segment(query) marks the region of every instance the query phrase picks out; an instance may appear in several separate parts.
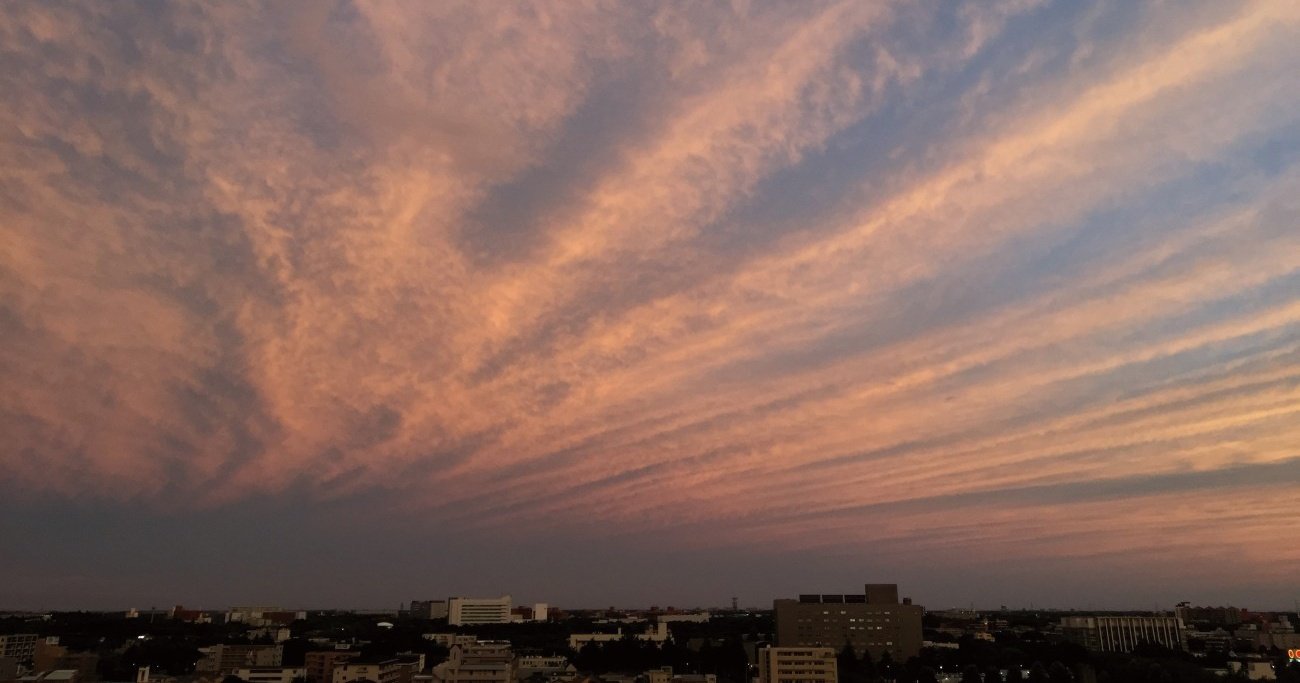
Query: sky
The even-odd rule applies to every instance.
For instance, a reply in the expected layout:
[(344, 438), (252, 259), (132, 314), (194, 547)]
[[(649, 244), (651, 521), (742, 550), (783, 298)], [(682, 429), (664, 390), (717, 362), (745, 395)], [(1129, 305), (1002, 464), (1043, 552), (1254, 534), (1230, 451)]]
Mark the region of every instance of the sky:
[(169, 606), (395, 607), (411, 599), (501, 594), (568, 607), (770, 604), (773, 598), (892, 582), (922, 605), (1166, 609), (1179, 602), (1291, 609), (1300, 587), (1300, 3), (991, 0), (987, 2), (321, 2), (5, 3), (0, 17), (0, 608), (52, 609)]

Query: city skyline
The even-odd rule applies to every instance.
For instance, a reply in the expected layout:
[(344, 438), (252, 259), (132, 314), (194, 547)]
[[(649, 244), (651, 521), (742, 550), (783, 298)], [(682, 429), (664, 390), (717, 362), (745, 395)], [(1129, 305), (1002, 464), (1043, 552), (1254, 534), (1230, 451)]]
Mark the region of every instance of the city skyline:
[(1300, 4), (1284, 3), (851, 2), (794, 3), (14, 3), (0, 7), (0, 531), (0, 609), (144, 608), (143, 599), (195, 604), (394, 605), (430, 590), (471, 595), (511, 594), (561, 605), (696, 604), (895, 581), (920, 604), (1141, 608), (1183, 601), (1288, 610), (1296, 601), (1300, 507), (1300, 66)]

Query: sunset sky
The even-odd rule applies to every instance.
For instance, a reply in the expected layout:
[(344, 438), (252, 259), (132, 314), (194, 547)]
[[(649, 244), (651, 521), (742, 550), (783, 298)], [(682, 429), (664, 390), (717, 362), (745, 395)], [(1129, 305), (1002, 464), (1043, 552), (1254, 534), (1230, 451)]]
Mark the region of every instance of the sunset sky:
[(1300, 590), (1300, 2), (1198, 2), (735, 2), (534, 2), (4, 3), (0, 22), (0, 608), (224, 607), (233, 604), (392, 607), (410, 599), (508, 593), (561, 606), (771, 604), (772, 598), (893, 581), (924, 606), (1171, 607), (1177, 601), (1288, 609)]

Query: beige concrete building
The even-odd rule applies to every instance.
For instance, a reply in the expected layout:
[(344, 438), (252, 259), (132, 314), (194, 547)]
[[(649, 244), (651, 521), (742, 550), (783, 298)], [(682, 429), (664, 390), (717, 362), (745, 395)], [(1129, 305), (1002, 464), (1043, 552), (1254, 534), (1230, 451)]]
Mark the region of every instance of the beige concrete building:
[(482, 641), (469, 645), (457, 645), (452, 648), (448, 660), (434, 669), (434, 678), (445, 683), (512, 683), (514, 676), (514, 655), (510, 642)]
[(1060, 622), (1061, 633), (1068, 640), (1083, 646), (1092, 651), (1128, 653), (1141, 643), (1149, 643), (1177, 650), (1186, 650), (1186, 637), (1182, 620), (1174, 616), (1079, 616), (1062, 618)]
[(757, 650), (759, 683), (837, 683), (837, 665), (835, 649), (827, 647), (768, 647)]
[(828, 647), (838, 651), (848, 642), (860, 656), (865, 651), (878, 660), (886, 651), (894, 661), (903, 662), (919, 653), (922, 643), (922, 616), (925, 610), (906, 599), (899, 601), (897, 584), (867, 584), (863, 594), (804, 594), (795, 599), (777, 599), (774, 604), (778, 647)]

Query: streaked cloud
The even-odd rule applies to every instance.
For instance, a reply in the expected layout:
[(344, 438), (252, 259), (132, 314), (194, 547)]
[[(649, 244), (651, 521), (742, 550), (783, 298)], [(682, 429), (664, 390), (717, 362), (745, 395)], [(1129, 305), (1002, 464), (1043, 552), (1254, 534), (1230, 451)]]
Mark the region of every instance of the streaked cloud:
[(1271, 543), (1279, 520), (1300, 514), (1300, 199), (1300, 68), (1300, 10), (1285, 3), (1071, 4), (1019, 1), (962, 5), (845, 2), (708, 5), (363, 3), (178, 5), (20, 4), (0, 10), (0, 298), (0, 489), (19, 500), (78, 500), (193, 516), (287, 495), (309, 509), (364, 497), (375, 525), (406, 517), (505, 539), (537, 534), (611, 544), (635, 535), (676, 551), (719, 545), (773, 552), (876, 553), (883, 567), (904, 575), (938, 553), (959, 568), (1016, 556), (1046, 581), (1065, 561), (1104, 572), (1206, 560), (1204, 573), (1171, 577), (1174, 585), (1203, 586), (1215, 579), (1210, 560), (1230, 553), (1235, 576), (1278, 598), (1300, 551)]

